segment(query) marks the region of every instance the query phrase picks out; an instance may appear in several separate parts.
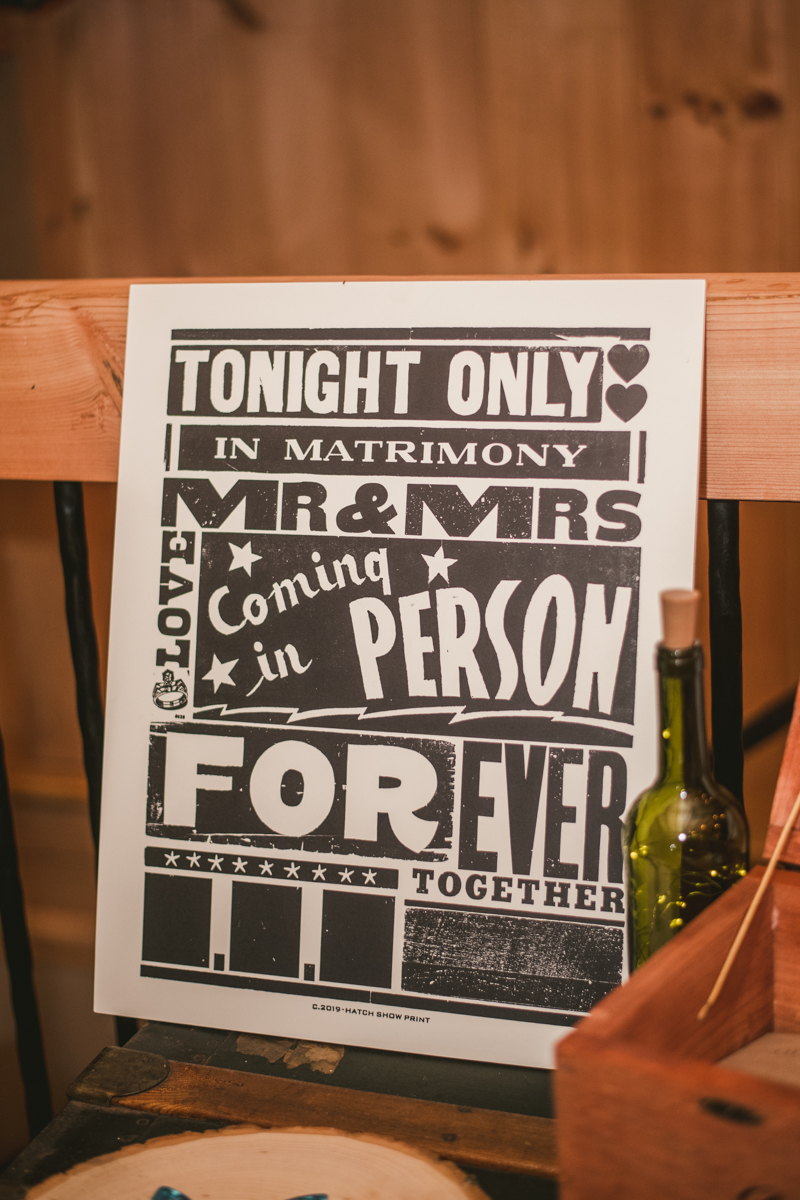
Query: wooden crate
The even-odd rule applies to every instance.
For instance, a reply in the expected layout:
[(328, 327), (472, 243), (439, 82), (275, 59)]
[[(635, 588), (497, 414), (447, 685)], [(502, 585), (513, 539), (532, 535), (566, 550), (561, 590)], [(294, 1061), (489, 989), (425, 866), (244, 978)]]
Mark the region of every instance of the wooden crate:
[[(800, 829), (796, 828), (718, 1001), (704, 1022), (697, 1020), (765, 868), (756, 867), (604, 1001), (560, 1045), (557, 1052), (556, 1107), (562, 1200), (789, 1200), (800, 1195), (800, 1089), (718, 1065), (721, 1059), (770, 1031), (800, 1034)], [(796, 704), (772, 811), (767, 853), (771, 852), (800, 786), (800, 704)]]

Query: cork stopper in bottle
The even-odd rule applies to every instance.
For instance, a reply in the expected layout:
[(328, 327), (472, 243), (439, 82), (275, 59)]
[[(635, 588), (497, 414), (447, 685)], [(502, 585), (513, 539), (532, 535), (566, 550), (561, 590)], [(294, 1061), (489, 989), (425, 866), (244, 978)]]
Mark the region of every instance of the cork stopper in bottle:
[(664, 591), (660, 594), (664, 637), (663, 644), (667, 649), (676, 650), (692, 647), (695, 639), (700, 592), (692, 590), (675, 589)]

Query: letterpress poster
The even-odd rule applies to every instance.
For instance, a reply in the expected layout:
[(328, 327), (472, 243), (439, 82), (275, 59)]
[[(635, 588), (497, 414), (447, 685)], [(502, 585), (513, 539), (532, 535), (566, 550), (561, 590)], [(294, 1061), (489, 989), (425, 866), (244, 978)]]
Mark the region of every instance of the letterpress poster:
[(620, 834), (625, 810), (656, 773), (655, 659), (661, 588), (693, 586), (705, 284), (663, 281), (470, 281), (139, 285), (131, 287), (115, 552), (100, 869), (96, 1004), (105, 1012), (294, 1037), (537, 1066), (551, 1065), (554, 1042), (626, 976), (626, 909)]

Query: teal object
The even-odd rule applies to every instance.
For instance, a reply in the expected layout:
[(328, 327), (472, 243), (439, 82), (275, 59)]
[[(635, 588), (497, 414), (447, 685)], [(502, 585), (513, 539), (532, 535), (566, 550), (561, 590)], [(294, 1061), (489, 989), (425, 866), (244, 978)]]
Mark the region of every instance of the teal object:
[[(161, 1186), (153, 1195), (152, 1200), (190, 1200), (187, 1196), (179, 1190), (166, 1186)], [(327, 1194), (310, 1194), (300, 1197), (291, 1198), (293, 1200), (328, 1200)]]

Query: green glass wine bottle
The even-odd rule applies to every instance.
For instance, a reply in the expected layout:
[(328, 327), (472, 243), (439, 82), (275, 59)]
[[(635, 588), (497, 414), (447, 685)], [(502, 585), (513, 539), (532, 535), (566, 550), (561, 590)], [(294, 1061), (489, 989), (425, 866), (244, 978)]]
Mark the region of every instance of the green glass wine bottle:
[(631, 971), (640, 966), (728, 887), (748, 872), (749, 826), (741, 803), (712, 776), (706, 739), (703, 691), (703, 650), (694, 639), (699, 592), (673, 591), (662, 593), (662, 610), (665, 636), (657, 651), (660, 697), (660, 774), (653, 786), (638, 796), (626, 820), (624, 838), (628, 875), (629, 958)]

